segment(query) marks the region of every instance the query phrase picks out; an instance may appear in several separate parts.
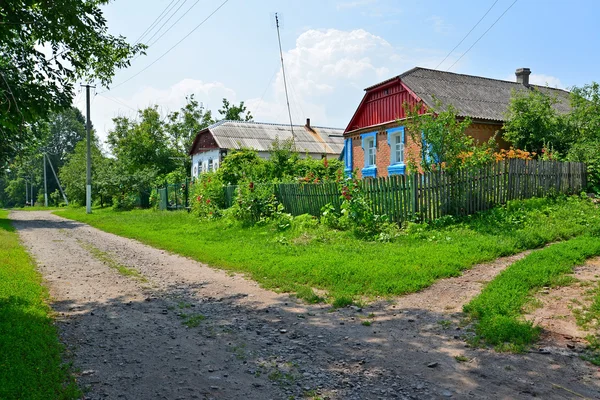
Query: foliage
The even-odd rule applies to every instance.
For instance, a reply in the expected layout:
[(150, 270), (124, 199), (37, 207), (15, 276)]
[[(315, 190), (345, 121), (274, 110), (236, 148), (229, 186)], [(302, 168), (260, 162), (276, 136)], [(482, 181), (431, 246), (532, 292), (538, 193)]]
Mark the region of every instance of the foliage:
[(43, 3), (21, 0), (0, 3), (0, 97), (4, 105), (0, 117), (0, 129), (3, 139), (0, 145), (0, 165), (10, 156), (24, 149), (26, 145), (38, 138), (34, 130), (30, 130), (30, 125), (40, 120), (46, 120), (49, 115), (69, 108), (72, 102), (75, 82), (96, 80), (105, 86), (109, 85), (116, 69), (129, 66), (130, 59), (145, 48), (144, 44), (129, 45), (123, 37), (109, 34), (101, 6), (107, 4), (110, 0), (69, 0)]
[(237, 185), (240, 181), (245, 180), (260, 181), (266, 177), (266, 167), (265, 160), (259, 157), (257, 152), (251, 149), (243, 148), (238, 150), (233, 150), (225, 156), (218, 170), (222, 180), (225, 184), (232, 185)]
[(281, 141), (276, 137), (269, 149), (269, 158), (266, 164), (267, 166), (267, 170), (270, 180), (283, 181), (281, 180), (293, 178), (295, 174), (295, 167), (299, 159), (299, 156), (295, 147), (294, 141), (290, 139)]
[(88, 216), (84, 210), (68, 209), (56, 213), (62, 216), (77, 219), (113, 233), (136, 239), (153, 246), (177, 253), (217, 267), (243, 272), (266, 287), (295, 292), (301, 285), (326, 291), (330, 300), (340, 297), (400, 295), (421, 290), (441, 278), (455, 276), (471, 266), (556, 241), (569, 239), (600, 227), (600, 212), (592, 202), (575, 197), (574, 198), (536, 199), (512, 202), (508, 205), (462, 219), (455, 218), (444, 226), (418, 225), (409, 232), (404, 231), (393, 243), (373, 243), (356, 238), (352, 232), (336, 231), (319, 224), (311, 216), (295, 217), (291, 228), (284, 231), (275, 230), (273, 224), (256, 224), (250, 227), (244, 227), (221, 218), (208, 220), (198, 223), (198, 218), (185, 212), (157, 212), (138, 210), (126, 213), (115, 213), (109, 210), (99, 210)]
[(41, 283), (41, 278), (33, 261), (19, 241), (19, 237), (10, 223), (7, 211), (0, 210), (0, 286), (0, 361), (2, 372), (0, 376), (0, 398), (8, 399), (28, 398), (33, 399), (77, 399), (81, 396), (74, 379), (62, 362), (62, 354), (63, 348), (58, 338), (58, 333), (50, 316), (51, 310), (46, 303), (48, 295)]
[(413, 143), (418, 143), (417, 147), (413, 149), (407, 149), (407, 166), (409, 170), (422, 172), (435, 170), (438, 166), (450, 170), (460, 169), (463, 165), (464, 154), (479, 151), (473, 138), (465, 134), (466, 129), (470, 126), (471, 122), (469, 118), (458, 119), (457, 110), (451, 105), (445, 107), (437, 100), (436, 105), (423, 114), (418, 112), (424, 108), (422, 102), (411, 108), (408, 104), (404, 105), (407, 117), (406, 122), (407, 133), (411, 138)]
[(330, 159), (324, 158), (321, 160), (314, 159), (307, 157), (298, 161), (295, 166), (295, 175), (299, 177), (299, 182), (311, 183), (330, 182), (341, 182), (343, 175), (343, 162), (336, 159)]
[(579, 265), (588, 258), (600, 254), (600, 240), (596, 237), (585, 235), (565, 242), (556, 244), (546, 248), (532, 253), (523, 259), (516, 262), (510, 266), (484, 288), (480, 294), (463, 308), (469, 315), (477, 320), (476, 331), (480, 338), (493, 345), (519, 351), (536, 339), (540, 329), (535, 327), (529, 322), (523, 321), (521, 317), (523, 306), (529, 301), (531, 292), (545, 286), (550, 286), (565, 274), (570, 273), (575, 265)]
[(574, 87), (571, 93), (571, 104), (572, 110), (569, 117), (570, 127), (575, 131), (575, 142), (568, 151), (566, 158), (571, 161), (586, 162), (588, 170), (588, 181), (589, 185), (588, 190), (600, 194), (600, 85), (594, 81), (592, 84), (584, 85), (582, 88)]
[[(83, 205), (86, 201), (86, 180), (87, 158), (87, 142), (84, 140), (78, 143), (75, 148), (73, 153), (68, 155), (66, 164), (59, 170), (59, 177), (68, 199), (73, 202)], [(110, 160), (105, 158), (100, 151), (98, 143), (95, 137), (92, 137), (91, 153), (92, 163), (92, 182), (94, 186), (92, 201), (99, 193), (111, 192), (107, 185), (111, 184), (104, 179), (99, 180), (99, 175), (106, 179), (103, 171), (110, 164)], [(99, 174), (99, 170), (103, 173)]]
[(220, 178), (220, 175), (214, 172), (201, 174), (197, 181), (193, 184), (191, 191), (191, 206), (193, 214), (201, 218), (212, 218), (220, 215), (220, 211), (224, 206), (225, 200), (224, 195), (223, 184)]
[(212, 112), (209, 110), (205, 110), (203, 106), (198, 103), (193, 94), (186, 96), (186, 105), (181, 108), (180, 111), (176, 111), (169, 114), (167, 118), (168, 122), (166, 123), (165, 128), (171, 142), (170, 146), (183, 161), (183, 167), (185, 171), (189, 171), (191, 166), (191, 161), (188, 154), (191, 149), (192, 144), (197, 133), (215, 122), (212, 117)]
[(513, 92), (506, 116), (503, 137), (517, 148), (541, 154), (543, 149), (551, 147), (561, 154), (565, 153), (571, 144), (572, 138), (569, 131), (566, 117), (560, 115), (554, 106), (558, 101), (555, 97), (534, 88), (527, 91), (517, 91)]
[(252, 225), (260, 221), (264, 221), (275, 214), (281, 211), (276, 200), (272, 184), (264, 183), (257, 183), (245, 180), (240, 182), (236, 190), (236, 200), (233, 207), (233, 213), (234, 217), (245, 225)]
[(238, 105), (240, 106), (233, 105), (225, 98), (223, 98), (223, 102), (222, 109), (218, 110), (223, 120), (242, 121), (252, 121), (253, 117), (249, 110), (248, 112), (246, 107), (243, 101)]

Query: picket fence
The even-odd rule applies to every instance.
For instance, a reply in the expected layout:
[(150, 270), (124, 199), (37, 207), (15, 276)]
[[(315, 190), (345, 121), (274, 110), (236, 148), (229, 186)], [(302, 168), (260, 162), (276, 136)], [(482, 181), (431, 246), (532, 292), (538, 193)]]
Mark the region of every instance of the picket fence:
[[(585, 190), (587, 183), (586, 167), (583, 163), (512, 159), (490, 164), (475, 171), (464, 170), (452, 173), (444, 171), (435, 171), (422, 174), (396, 175), (388, 177), (368, 178), (361, 181), (363, 191), (372, 203), (374, 213), (387, 216), (391, 221), (400, 222), (408, 220), (419, 220), (428, 221), (447, 215), (463, 216), (486, 210), (511, 200), (545, 196), (552, 193), (573, 194)], [(274, 193), (287, 212), (293, 215), (309, 214), (319, 216), (323, 207), (330, 203), (339, 210), (341, 204), (340, 193), (337, 183), (297, 184), (274, 184)], [(236, 186), (226, 186), (225, 191), (226, 207), (233, 205)]]

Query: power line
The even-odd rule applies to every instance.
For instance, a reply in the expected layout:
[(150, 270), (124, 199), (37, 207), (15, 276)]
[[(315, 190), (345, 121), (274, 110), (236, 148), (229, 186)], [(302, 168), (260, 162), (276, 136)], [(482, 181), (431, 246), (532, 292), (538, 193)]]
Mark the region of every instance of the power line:
[(136, 112), (138, 111), (138, 110), (117, 99), (115, 98), (109, 97), (100, 93), (97, 94), (104, 98), (112, 101), (128, 108)]
[[(8, 91), (14, 102), (16, 109), (21, 116), (23, 125), (25, 122), (25, 118), (19, 107), (15, 97), (11, 88), (4, 74), (5, 73), (0, 72), (0, 75), (2, 75), (2, 77), (8, 89)], [(10, 104), (10, 99), (9, 101), (9, 106)]]
[[(163, 23), (157, 30), (155, 30), (154, 34), (147, 39), (146, 41), (148, 42), (158, 34), (161, 30), (178, 12), (187, 2), (187, 0), (183, 0), (183, 1), (179, 6)], [(168, 30), (164, 32), (164, 33), (168, 32)], [(169, 28), (170, 29), (171, 29), (173, 25)]]
[[(171, 0), (171, 2), (167, 6), (161, 13), (140, 36), (135, 42), (135, 44), (139, 43), (148, 32), (161, 21), (168, 9), (169, 9), (170, 12), (171, 3), (172, 5), (175, 1), (175, 0)], [(181, 0), (177, 0), (178, 3)]]
[(495, 0), (493, 4), (491, 6), (479, 20), (469, 31), (460, 41), (445, 57), (434, 69), (438, 69), (440, 66), (464, 41), (472, 32), (482, 21), (492, 9), (496, 4), (499, 0)]
[(212, 12), (186, 35), (176, 43), (160, 56), (147, 66), (134, 75), (109, 89), (99, 93), (99, 94), (107, 92), (113, 89), (122, 85), (136, 77), (160, 60), (170, 52), (177, 46), (187, 38), (201, 26), (217, 12), (230, 0), (225, 0)]
[[(173, 24), (157, 38), (151, 43), (148, 43), (147, 46), (149, 47), (153, 45), (157, 42), (168, 32), (184, 17), (188, 14), (190, 10), (198, 4), (200, 0), (198, 0), (187, 9)], [(149, 41), (151, 38), (147, 40)]]
[(474, 47), (495, 25), (514, 5), (518, 0), (515, 0), (494, 22), (473, 44), (445, 71), (448, 71)]

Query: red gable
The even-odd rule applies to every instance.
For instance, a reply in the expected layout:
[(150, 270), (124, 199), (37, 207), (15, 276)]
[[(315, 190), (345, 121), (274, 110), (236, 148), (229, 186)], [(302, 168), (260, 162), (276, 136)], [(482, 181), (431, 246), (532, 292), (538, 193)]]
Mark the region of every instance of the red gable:
[(366, 89), (366, 93), (358, 108), (344, 132), (345, 134), (352, 131), (359, 129), (382, 124), (405, 118), (404, 104), (414, 105), (421, 100), (407, 86), (402, 83), (400, 77), (384, 82), (379, 85)]

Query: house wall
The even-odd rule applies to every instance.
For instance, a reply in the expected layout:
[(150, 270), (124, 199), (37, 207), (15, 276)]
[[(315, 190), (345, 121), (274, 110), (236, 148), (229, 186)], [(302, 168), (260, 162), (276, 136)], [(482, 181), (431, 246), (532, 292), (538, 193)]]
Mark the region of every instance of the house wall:
[(220, 162), (220, 153), (219, 149), (215, 149), (198, 153), (192, 155), (192, 161), (191, 174), (192, 178), (197, 178), (201, 172), (209, 172), (209, 160), (213, 160), (213, 170), (218, 169)]
[[(384, 177), (388, 176), (388, 168), (391, 164), (391, 148), (388, 142), (388, 130), (399, 127), (398, 122), (394, 121), (387, 124), (382, 125), (376, 128), (378, 129), (368, 128), (361, 129), (351, 133), (347, 138), (351, 139), (352, 143), (352, 165), (351, 169), (359, 179), (363, 178), (362, 170), (365, 164), (365, 151), (362, 147), (362, 135), (367, 134), (372, 132), (376, 132), (376, 165), (377, 169), (376, 174), (377, 177)], [(478, 143), (485, 143), (499, 131), (501, 131), (501, 124), (478, 123), (472, 123), (465, 133), (475, 138)], [(416, 159), (420, 157), (421, 145), (420, 141), (415, 142), (409, 134), (405, 131), (405, 160), (409, 159)], [(496, 138), (500, 148), (509, 148), (509, 145), (500, 135)]]

